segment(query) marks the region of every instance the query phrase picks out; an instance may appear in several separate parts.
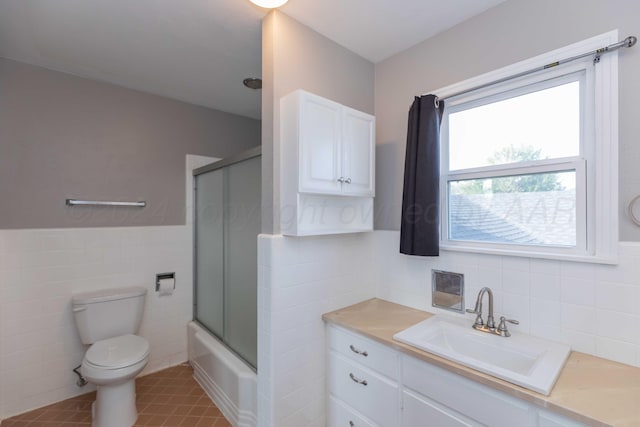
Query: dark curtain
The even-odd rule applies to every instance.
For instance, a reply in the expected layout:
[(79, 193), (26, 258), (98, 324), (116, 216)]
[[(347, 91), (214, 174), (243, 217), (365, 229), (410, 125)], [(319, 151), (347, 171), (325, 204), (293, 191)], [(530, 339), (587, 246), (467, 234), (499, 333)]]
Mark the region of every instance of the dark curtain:
[(409, 114), (405, 166), (400, 241), (400, 252), (408, 255), (431, 256), (439, 256), (439, 148), (440, 126), (444, 108), (444, 101), (440, 101), (436, 107), (437, 96), (433, 95), (425, 95), (420, 97), (416, 97), (410, 109)]

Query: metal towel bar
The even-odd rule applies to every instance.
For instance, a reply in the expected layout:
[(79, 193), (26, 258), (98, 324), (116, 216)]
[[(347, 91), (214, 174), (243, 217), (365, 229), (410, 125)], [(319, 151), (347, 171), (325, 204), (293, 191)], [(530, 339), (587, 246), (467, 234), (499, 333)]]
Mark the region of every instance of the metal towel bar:
[(78, 200), (75, 199), (66, 199), (66, 206), (110, 206), (133, 207), (146, 207), (146, 201), (127, 202), (105, 201)]

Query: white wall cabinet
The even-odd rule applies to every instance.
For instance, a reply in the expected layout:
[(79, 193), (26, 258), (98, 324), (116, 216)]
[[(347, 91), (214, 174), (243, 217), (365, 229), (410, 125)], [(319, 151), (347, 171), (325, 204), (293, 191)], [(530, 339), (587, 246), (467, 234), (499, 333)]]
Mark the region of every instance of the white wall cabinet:
[(577, 427), (585, 425), (536, 406), (392, 349), (354, 333), (335, 326), (328, 326), (328, 367), (327, 381), (329, 397), (327, 422), (329, 427), (355, 427), (359, 426), (402, 427), (428, 426), (449, 427), (480, 427), (484, 426), (501, 427)]
[(293, 158), (291, 164), (283, 165), (287, 174), (286, 178), (297, 182), (299, 192), (317, 194), (367, 196), (374, 196), (375, 118), (368, 114), (349, 108), (338, 103), (304, 91), (298, 90), (284, 97), (281, 102), (281, 112), (282, 128), (291, 128), (286, 134), (290, 138), (283, 138), (287, 151), (298, 151), (298, 159)]
[(298, 235), (329, 234), (372, 230), (373, 218), (372, 210), (375, 182), (375, 117), (302, 90), (298, 90), (282, 98), (280, 107), (281, 155), (281, 228), (284, 235)]
[(374, 197), (375, 177), (375, 118), (371, 115), (343, 106), (342, 116), (341, 170), (339, 174), (343, 179), (342, 188), (342, 194)]

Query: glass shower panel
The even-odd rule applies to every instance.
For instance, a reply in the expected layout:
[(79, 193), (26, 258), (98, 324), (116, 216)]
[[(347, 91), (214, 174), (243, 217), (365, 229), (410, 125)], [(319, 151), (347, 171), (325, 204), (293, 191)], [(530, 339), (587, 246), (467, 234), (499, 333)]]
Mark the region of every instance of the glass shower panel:
[(261, 156), (253, 149), (234, 158), (226, 159), (204, 167), (195, 172), (196, 187), (195, 194), (195, 299), (194, 318), (220, 339), (230, 349), (255, 368), (257, 364), (257, 239), (261, 226)]
[(261, 157), (255, 157), (230, 166), (226, 168), (225, 254), (225, 340), (230, 347), (253, 366), (257, 366), (257, 239), (261, 226)]
[(220, 169), (195, 177), (197, 190), (195, 223), (197, 232), (196, 239), (197, 247), (194, 255), (196, 259), (196, 297), (195, 315), (196, 319), (217, 336), (223, 337), (224, 329), (224, 191), (224, 169)]

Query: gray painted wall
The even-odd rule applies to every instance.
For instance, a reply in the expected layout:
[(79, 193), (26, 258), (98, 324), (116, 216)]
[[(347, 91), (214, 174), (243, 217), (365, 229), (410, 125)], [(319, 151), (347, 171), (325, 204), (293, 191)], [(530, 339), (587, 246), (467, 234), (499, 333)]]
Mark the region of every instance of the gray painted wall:
[[(185, 223), (185, 154), (193, 154), (223, 158), (260, 144), (260, 121), (189, 104), (0, 58), (0, 229), (120, 226), (177, 225)], [(146, 200), (149, 205), (145, 209), (125, 208), (71, 208), (64, 205), (65, 198), (108, 200)]]
[[(376, 65), (375, 100), (377, 123), (377, 167), (375, 228), (397, 230), (399, 226), (408, 109), (413, 97), (596, 35), (615, 29), (619, 30), (621, 39), (629, 35), (640, 36), (640, 3), (636, 0), (510, 0), (441, 34)], [(640, 99), (640, 44), (632, 49), (624, 50), (619, 58), (620, 201), (618, 210), (620, 211), (620, 240), (640, 240), (640, 228), (633, 225), (626, 215), (628, 202), (640, 192), (640, 123), (636, 104)]]
[(279, 149), (279, 101), (281, 97), (297, 89), (303, 89), (316, 94), (370, 114), (374, 114), (374, 65), (370, 62), (278, 11), (273, 11), (263, 19), (263, 61), (262, 65), (263, 83), (262, 117), (263, 123), (262, 139), (263, 143), (263, 160), (262, 165), (263, 187), (262, 191), (263, 203), (262, 229), (265, 234), (278, 234), (280, 230), (279, 204), (280, 200)]

